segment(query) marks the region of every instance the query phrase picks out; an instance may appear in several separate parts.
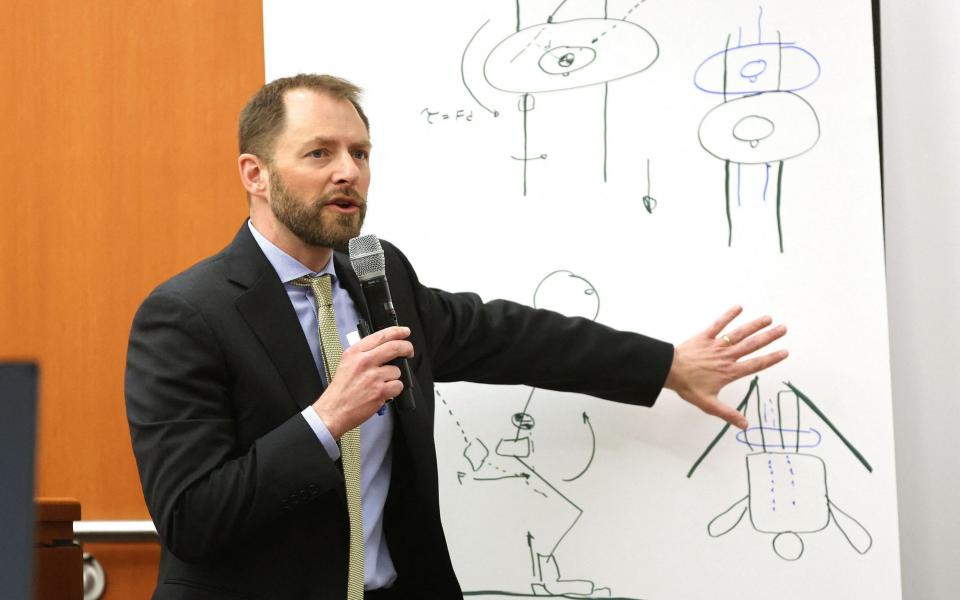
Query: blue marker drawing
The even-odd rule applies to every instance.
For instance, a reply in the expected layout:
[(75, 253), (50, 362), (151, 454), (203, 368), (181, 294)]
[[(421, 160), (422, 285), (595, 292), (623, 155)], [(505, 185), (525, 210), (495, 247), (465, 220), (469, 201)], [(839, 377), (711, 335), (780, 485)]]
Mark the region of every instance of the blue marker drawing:
[(722, 96), (722, 102), (708, 111), (701, 121), (698, 132), (699, 140), (704, 150), (723, 162), (725, 176), (724, 191), (728, 232), (728, 247), (733, 243), (733, 220), (731, 212), (730, 165), (736, 163), (736, 185), (737, 207), (742, 207), (749, 199), (742, 196), (741, 189), (744, 178), (751, 178), (756, 171), (755, 166), (764, 165), (762, 201), (766, 201), (770, 178), (770, 166), (776, 164), (776, 215), (779, 251), (784, 252), (781, 206), (784, 162), (806, 153), (816, 145), (820, 136), (820, 123), (814, 107), (797, 93), (813, 85), (820, 77), (821, 65), (812, 53), (793, 42), (783, 42), (780, 31), (776, 31), (776, 41), (764, 41), (762, 27), (763, 9), (761, 5), (757, 19), (757, 42), (742, 44), (742, 28), (738, 29), (737, 46), (731, 46), (731, 35), (727, 36), (724, 48), (708, 56), (697, 68), (694, 74), (694, 86), (705, 93)]
[[(787, 389), (777, 393), (775, 411), (766, 424), (736, 433), (736, 440), (748, 446), (751, 451), (745, 458), (748, 493), (712, 519), (707, 526), (707, 533), (715, 539), (731, 532), (747, 515), (755, 531), (773, 535), (772, 547), (775, 554), (786, 561), (797, 561), (804, 552), (803, 534), (819, 533), (833, 523), (853, 549), (861, 556), (869, 551), (873, 543), (872, 536), (864, 526), (837, 506), (828, 495), (826, 464), (822, 458), (813, 454), (800, 452), (800, 448), (812, 448), (820, 445), (823, 436), (813, 427), (803, 429), (800, 425), (801, 405), (810, 409), (832, 430), (869, 472), (873, 468), (813, 402), (796, 387), (786, 382)], [(747, 414), (751, 409), (751, 400), (755, 401), (757, 418), (763, 420), (763, 411), (772, 400), (762, 401), (757, 377), (755, 377), (737, 410)], [(688, 479), (728, 430), (727, 424), (698, 459), (688, 473)], [(784, 424), (787, 419), (795, 426)], [(793, 400), (788, 405), (784, 399)]]

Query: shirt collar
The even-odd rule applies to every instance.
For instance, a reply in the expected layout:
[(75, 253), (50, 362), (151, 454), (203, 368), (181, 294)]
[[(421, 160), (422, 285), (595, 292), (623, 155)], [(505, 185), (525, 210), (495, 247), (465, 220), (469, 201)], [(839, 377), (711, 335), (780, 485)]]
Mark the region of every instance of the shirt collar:
[(287, 283), (303, 276), (313, 276), (325, 274), (330, 274), (333, 280), (337, 279), (333, 264), (332, 256), (320, 271), (314, 272), (279, 248), (259, 232), (248, 218), (248, 227), (255, 240), (283, 283)]

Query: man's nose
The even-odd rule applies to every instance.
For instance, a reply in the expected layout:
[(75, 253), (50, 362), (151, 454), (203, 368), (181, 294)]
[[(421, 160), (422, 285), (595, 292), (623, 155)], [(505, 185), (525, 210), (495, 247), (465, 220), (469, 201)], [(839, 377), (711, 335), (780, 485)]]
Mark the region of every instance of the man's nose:
[(348, 152), (338, 153), (338, 155), (333, 176), (335, 183), (353, 183), (359, 175), (360, 169), (351, 153)]

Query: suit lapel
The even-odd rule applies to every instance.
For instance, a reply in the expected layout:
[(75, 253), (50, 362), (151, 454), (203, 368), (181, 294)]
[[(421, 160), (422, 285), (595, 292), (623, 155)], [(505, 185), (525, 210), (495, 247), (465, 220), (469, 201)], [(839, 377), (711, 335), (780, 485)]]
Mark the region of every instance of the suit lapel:
[(287, 387), (293, 401), (300, 409), (307, 408), (323, 391), (323, 383), (312, 356), (298, 320), (282, 283), (244, 223), (227, 252), (228, 279), (247, 289), (235, 299), (235, 306), (261, 343)]

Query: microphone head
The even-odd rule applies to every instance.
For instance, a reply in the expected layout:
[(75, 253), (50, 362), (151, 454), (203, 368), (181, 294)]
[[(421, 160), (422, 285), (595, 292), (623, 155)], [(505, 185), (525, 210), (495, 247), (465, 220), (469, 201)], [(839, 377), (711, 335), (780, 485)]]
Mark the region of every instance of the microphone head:
[(385, 259), (381, 245), (376, 235), (369, 234), (349, 239), (349, 254), (352, 267), (360, 280), (365, 281), (378, 277), (385, 277)]

